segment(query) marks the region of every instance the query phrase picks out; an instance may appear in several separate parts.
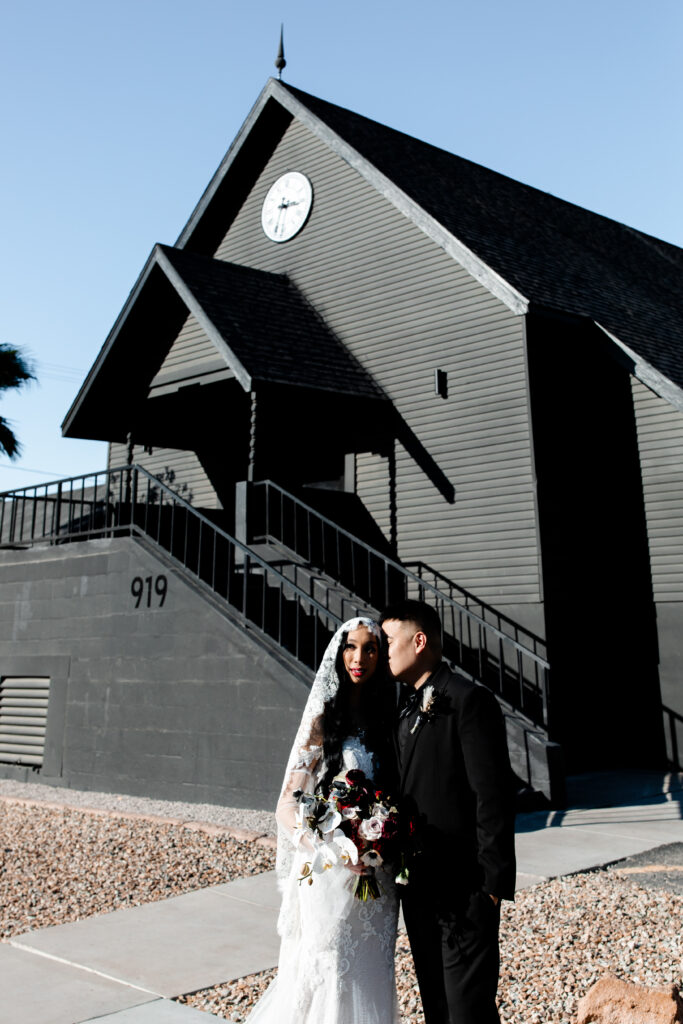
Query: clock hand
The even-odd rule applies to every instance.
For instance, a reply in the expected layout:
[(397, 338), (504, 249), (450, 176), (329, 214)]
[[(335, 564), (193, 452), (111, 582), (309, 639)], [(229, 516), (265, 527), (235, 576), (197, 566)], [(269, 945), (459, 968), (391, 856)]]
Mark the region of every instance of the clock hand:
[[(283, 235), (285, 228), (284, 220), (285, 222), (288, 205), (289, 205), (285, 197), (283, 197), (278, 207), (278, 215), (275, 227), (275, 234)], [(280, 225), (282, 220), (282, 226)]]
[(278, 215), (273, 229), (274, 235), (283, 236), (286, 229), (285, 225), (288, 209), (293, 206), (300, 205), (302, 201), (293, 199), (289, 199), (285, 196), (282, 196), (281, 200), (277, 207)]
[(276, 233), (279, 229), (280, 236), (283, 236), (286, 230), (286, 219), (288, 210), (291, 205), (295, 205), (295, 201), (291, 201), (284, 197), (283, 197), (279, 207), (280, 212), (278, 216), (278, 222), (276, 226)]
[(286, 210), (286, 207), (280, 204), (278, 208), (278, 215), (274, 229), (274, 233), (278, 234), (280, 227), (280, 221), (282, 217)]

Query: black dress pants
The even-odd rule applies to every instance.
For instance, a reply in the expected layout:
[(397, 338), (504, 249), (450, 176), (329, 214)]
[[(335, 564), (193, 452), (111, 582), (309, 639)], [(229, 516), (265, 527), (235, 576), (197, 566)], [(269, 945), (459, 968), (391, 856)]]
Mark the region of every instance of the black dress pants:
[(426, 1020), (426, 1024), (499, 1024), (500, 1020), (495, 1003), (499, 973), (499, 950), (498, 939), (500, 910), (486, 893), (473, 892), (454, 908), (446, 908), (432, 905), (418, 889), (411, 892), (410, 884), (403, 894), (403, 913), (413, 956)]

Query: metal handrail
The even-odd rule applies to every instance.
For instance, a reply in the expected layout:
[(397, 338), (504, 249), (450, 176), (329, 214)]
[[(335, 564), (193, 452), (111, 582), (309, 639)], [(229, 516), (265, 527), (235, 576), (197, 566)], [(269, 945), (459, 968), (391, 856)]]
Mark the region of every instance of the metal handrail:
[[(415, 590), (421, 599), (435, 605), (441, 613), (445, 643), (455, 647), (454, 657), (460, 668), (497, 691), (506, 701), (546, 728), (549, 724), (549, 661), (533, 648), (524, 644), (392, 558), (376, 550), (273, 481), (259, 481), (253, 485), (254, 493), (264, 492), (263, 540), (284, 544), (324, 572), (343, 582), (349, 569), (351, 591), (366, 598), (372, 607), (391, 603), (396, 579), (400, 582), (403, 597)], [(373, 564), (379, 566), (379, 603), (374, 599)], [(342, 565), (340, 538), (348, 545), (351, 566)], [(275, 495), (279, 509), (279, 532), (271, 510), (271, 493)], [(284, 503), (290, 503), (294, 511), (291, 528), (287, 529)], [(320, 532), (318, 549), (315, 549), (312, 529), (313, 523)], [(297, 510), (305, 516), (303, 535), (297, 524)], [(332, 552), (325, 538), (325, 530), (333, 532)], [(518, 626), (535, 643), (542, 640)], [(514, 626), (518, 624), (499, 616)], [(483, 608), (490, 607), (477, 602)]]
[[(210, 519), (142, 467), (132, 465), (64, 479), (0, 494), (0, 545), (16, 547), (40, 543), (56, 544), (94, 537), (134, 535), (149, 537), (177, 564), (205, 584), (254, 625), (310, 669), (316, 668), (330, 634), (340, 626), (342, 619), (240, 541), (213, 523)], [(366, 611), (365, 606), (358, 605), (356, 612)]]
[(421, 579), (423, 571), (432, 576), (451, 591), (457, 591), (462, 597), (466, 608), (470, 607), (467, 602), (471, 602), (494, 615), (501, 621), (506, 623), (517, 632), (522, 633), (533, 642), (535, 651), (537, 644), (546, 647), (546, 641), (541, 637), (490, 605), (483, 601), (471, 592), (462, 587), (425, 562), (416, 560), (402, 563), (406, 569), (415, 570)]
[[(390, 568), (396, 571), (425, 590), (450, 603), (478, 624), (490, 630), (499, 637), (511, 643), (546, 668), (550, 667), (547, 660), (471, 611), (467, 607), (448, 595), (443, 594), (437, 587), (423, 580), (404, 565), (386, 556), (335, 523), (292, 494), (270, 480), (255, 482), (254, 488), (263, 487), (277, 491), (323, 523), (351, 541), (355, 545), (362, 548), (371, 556), (380, 559)], [(267, 539), (274, 541), (282, 540), (267, 532)], [(512, 624), (517, 625), (511, 620), (500, 614), (499, 616)], [(535, 640), (543, 641), (529, 633)], [(487, 608), (481, 601), (476, 602)], [(424, 564), (422, 563), (405, 563), (409, 564)], [(265, 511), (268, 515), (268, 505)]]
[[(312, 656), (300, 657), (303, 631), (312, 627), (301, 615), (307, 613), (324, 623), (323, 633), (341, 624), (341, 618), (249, 547), (227, 533), (168, 486), (140, 466), (133, 465), (27, 487), (0, 495), (0, 544), (58, 543), (87, 537), (143, 533), (165, 550), (175, 561), (214, 590), (245, 617), (313, 669), (317, 663), (317, 625), (314, 634)], [(436, 606), (442, 618), (447, 657), (473, 678), (489, 685), (500, 697), (546, 729), (548, 725), (548, 660), (392, 558), (376, 550), (270, 480), (252, 485), (265, 491), (265, 538), (297, 549), (305, 548), (310, 564), (314, 564), (313, 523), (320, 532), (322, 570), (344, 586), (350, 571), (351, 593), (362, 600), (352, 605), (357, 611), (388, 604), (393, 597), (414, 594)], [(292, 502), (294, 534), (292, 545), (288, 541), (283, 503)], [(280, 509), (279, 537), (271, 512), (271, 493), (277, 497)], [(278, 592), (274, 623), (266, 585)], [(297, 516), (306, 515), (304, 536), (297, 536)], [(283, 627), (283, 620), (292, 607), (296, 609), (295, 622)], [(251, 590), (261, 589), (261, 606), (255, 608)], [(328, 533), (333, 538), (334, 558), (325, 550)], [(329, 561), (334, 561), (336, 571), (329, 572)], [(221, 558), (228, 562), (224, 573)]]

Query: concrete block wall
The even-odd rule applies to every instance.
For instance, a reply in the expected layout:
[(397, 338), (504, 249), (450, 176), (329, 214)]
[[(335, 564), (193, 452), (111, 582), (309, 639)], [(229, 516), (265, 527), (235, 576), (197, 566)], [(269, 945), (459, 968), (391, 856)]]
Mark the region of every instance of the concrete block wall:
[(114, 538), (17, 551), (0, 551), (0, 676), (50, 676), (51, 684), (44, 763), (39, 771), (0, 763), (0, 777), (16, 777), (76, 788), (256, 808), (273, 808), (278, 794), (285, 763), (308, 691), (307, 683), (280, 663), (258, 639), (223, 616), (185, 578), (130, 538)]

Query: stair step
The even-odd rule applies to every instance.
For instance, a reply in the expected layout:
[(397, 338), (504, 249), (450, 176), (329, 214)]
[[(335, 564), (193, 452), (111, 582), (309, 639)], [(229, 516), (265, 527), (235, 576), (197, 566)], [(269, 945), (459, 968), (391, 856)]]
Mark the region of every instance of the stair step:
[(363, 602), (347, 588), (331, 577), (312, 566), (294, 552), (279, 543), (251, 543), (250, 549), (299, 588), (343, 621), (360, 614), (377, 615), (377, 611)]

